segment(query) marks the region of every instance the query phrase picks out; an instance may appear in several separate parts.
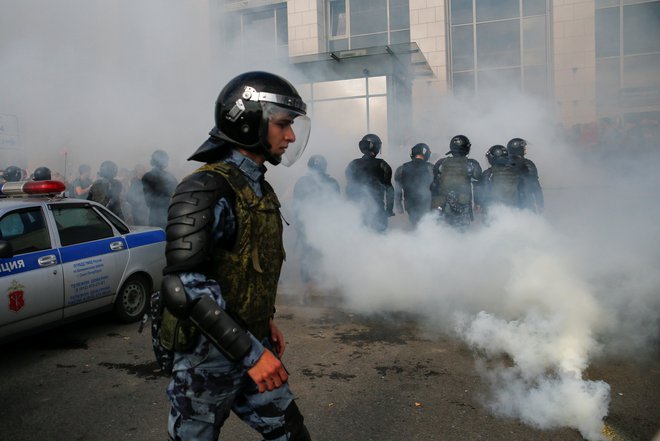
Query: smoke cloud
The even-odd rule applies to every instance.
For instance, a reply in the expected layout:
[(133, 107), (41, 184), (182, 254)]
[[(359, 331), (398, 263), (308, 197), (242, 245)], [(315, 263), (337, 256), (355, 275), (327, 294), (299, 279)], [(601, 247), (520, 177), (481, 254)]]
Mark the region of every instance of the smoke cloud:
[[(323, 254), (321, 287), (342, 292), (346, 306), (360, 312), (405, 311), (423, 316), (427, 329), (455, 333), (476, 351), (477, 368), (491, 388), (483, 397), (485, 405), (497, 415), (516, 418), (537, 428), (573, 427), (589, 440), (602, 439), (603, 422), (608, 410), (610, 387), (603, 381), (586, 377), (585, 371), (596, 357), (615, 356), (650, 357), (657, 351), (660, 302), (658, 298), (658, 238), (658, 208), (648, 204), (654, 181), (646, 171), (660, 162), (652, 153), (635, 168), (621, 168), (620, 158), (585, 154), (557, 137), (546, 104), (513, 92), (505, 95), (493, 93), (477, 103), (467, 104), (446, 99), (428, 112), (443, 122), (442, 132), (427, 138), (414, 138), (412, 142), (427, 142), (434, 151), (444, 152), (451, 135), (465, 133), (472, 141), (472, 156), (479, 160), (491, 144), (504, 144), (514, 136), (529, 140), (528, 156), (537, 164), (546, 196), (545, 215), (503, 207), (493, 208), (489, 222), (476, 224), (465, 233), (440, 224), (432, 213), (412, 232), (400, 218), (384, 235), (360, 227), (359, 209), (344, 200), (328, 198), (321, 204), (302, 211), (309, 239)], [(390, 162), (394, 168), (404, 160)], [(346, 157), (335, 160), (346, 165)], [(506, 101), (506, 110), (497, 105)]]

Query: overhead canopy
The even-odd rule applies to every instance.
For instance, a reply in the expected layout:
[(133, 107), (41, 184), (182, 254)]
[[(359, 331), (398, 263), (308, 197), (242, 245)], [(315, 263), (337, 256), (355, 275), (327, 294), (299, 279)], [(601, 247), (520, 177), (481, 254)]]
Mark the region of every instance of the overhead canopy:
[(290, 62), (302, 72), (310, 81), (319, 82), (365, 77), (394, 75), (407, 77), (411, 80), (417, 78), (433, 78), (434, 74), (425, 57), (415, 42), (346, 50), (291, 57)]

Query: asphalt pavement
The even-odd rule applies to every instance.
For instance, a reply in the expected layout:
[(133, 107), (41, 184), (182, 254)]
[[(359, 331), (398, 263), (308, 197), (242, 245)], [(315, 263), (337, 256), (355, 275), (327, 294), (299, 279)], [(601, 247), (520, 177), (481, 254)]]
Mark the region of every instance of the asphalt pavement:
[[(308, 305), (298, 305), (296, 298), (281, 297), (276, 318), (286, 337), (287, 345), (284, 361), (290, 373), (290, 381), (314, 441), (374, 440), (383, 441), (463, 441), (467, 440), (538, 441), (578, 441), (584, 439), (573, 429), (538, 430), (515, 420), (494, 417), (481, 403), (487, 388), (476, 371), (474, 354), (463, 344), (449, 337), (421, 332), (413, 317), (397, 314), (373, 316), (357, 315), (318, 298)], [(164, 392), (169, 380), (159, 373), (151, 351), (149, 331), (139, 334), (137, 325), (119, 325), (106, 316), (99, 316), (1, 346), (0, 375), (0, 439), (10, 441), (65, 441), (166, 440), (166, 422), (169, 406)], [(619, 441), (650, 441), (660, 429), (660, 355), (651, 360), (596, 360), (587, 372), (590, 377), (606, 381), (611, 387), (611, 401), (603, 438)], [(220, 439), (245, 441), (260, 440), (259, 436), (232, 415), (226, 424)]]

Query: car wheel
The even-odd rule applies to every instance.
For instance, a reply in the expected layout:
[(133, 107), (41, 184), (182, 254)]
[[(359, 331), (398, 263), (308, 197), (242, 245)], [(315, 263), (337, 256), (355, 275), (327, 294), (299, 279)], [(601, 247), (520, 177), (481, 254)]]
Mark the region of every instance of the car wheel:
[(139, 321), (148, 309), (150, 293), (150, 284), (144, 276), (135, 275), (130, 277), (122, 286), (115, 301), (114, 312), (117, 319), (123, 322), (128, 323)]

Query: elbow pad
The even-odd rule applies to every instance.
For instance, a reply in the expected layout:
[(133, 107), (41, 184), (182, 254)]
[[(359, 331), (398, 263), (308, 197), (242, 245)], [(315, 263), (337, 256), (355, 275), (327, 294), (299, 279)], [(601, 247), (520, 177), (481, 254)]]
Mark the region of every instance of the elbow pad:
[(230, 360), (236, 362), (246, 356), (250, 350), (252, 345), (252, 341), (249, 334), (237, 324), (235, 320), (225, 311), (219, 307), (211, 297), (205, 296), (194, 304), (190, 312), (189, 318), (198, 329)]

